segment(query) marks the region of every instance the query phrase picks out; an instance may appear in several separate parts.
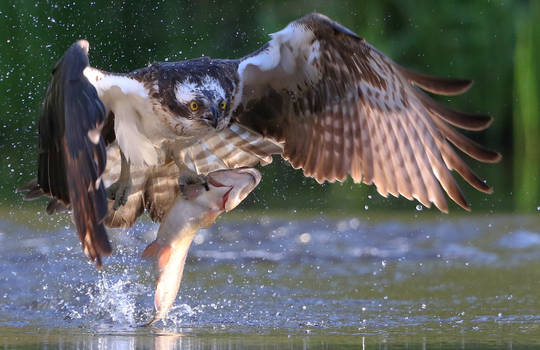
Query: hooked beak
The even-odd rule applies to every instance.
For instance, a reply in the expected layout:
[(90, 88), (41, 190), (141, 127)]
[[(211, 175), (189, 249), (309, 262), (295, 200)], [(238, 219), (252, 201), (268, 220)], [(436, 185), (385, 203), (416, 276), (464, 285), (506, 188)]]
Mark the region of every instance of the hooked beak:
[(210, 107), (211, 114), (205, 114), (207, 115), (203, 116), (203, 119), (206, 123), (214, 128), (217, 128), (218, 125), (220, 120), (220, 117), (218, 109), (212, 106), (213, 107)]

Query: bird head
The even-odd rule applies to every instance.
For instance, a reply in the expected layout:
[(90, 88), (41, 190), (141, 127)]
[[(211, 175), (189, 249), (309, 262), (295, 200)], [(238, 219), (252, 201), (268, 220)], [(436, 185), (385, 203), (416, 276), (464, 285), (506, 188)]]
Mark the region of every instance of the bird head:
[(185, 112), (182, 116), (192, 120), (198, 122), (204, 126), (208, 126), (220, 131), (229, 124), (230, 120), (229, 105), (230, 98), (229, 96), (216, 78), (206, 75), (199, 79), (192, 77), (176, 84), (175, 93), (177, 101)]

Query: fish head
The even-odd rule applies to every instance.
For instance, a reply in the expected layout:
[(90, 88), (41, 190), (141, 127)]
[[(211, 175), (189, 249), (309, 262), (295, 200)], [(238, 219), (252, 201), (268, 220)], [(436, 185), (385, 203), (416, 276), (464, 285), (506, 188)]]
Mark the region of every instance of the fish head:
[(243, 200), (259, 183), (261, 179), (261, 175), (259, 171), (253, 168), (245, 167), (240, 168), (220, 170), (208, 174), (207, 180), (210, 190), (207, 192), (209, 197), (213, 197), (215, 204), (219, 205), (221, 210), (230, 211), (240, 204)]

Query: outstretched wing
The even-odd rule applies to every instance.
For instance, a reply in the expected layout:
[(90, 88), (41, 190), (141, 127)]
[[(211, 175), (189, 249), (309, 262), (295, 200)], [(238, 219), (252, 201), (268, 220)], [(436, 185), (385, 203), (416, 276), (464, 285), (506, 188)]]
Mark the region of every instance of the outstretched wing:
[(468, 205), (450, 172), (454, 170), (478, 190), (488, 193), (492, 190), (475, 175), (456, 153), (450, 143), (470, 156), (484, 162), (496, 162), (501, 158), (498, 153), (487, 150), (456, 131), (449, 124), (468, 130), (483, 130), (491, 124), (490, 116), (467, 114), (450, 110), (438, 104), (418, 88), (435, 94), (452, 95), (463, 93), (471, 86), (471, 81), (432, 77), (406, 70), (393, 62), (351, 31), (321, 14), (311, 14), (289, 24), (285, 29), (272, 35), (272, 40), (255, 53), (242, 59), (238, 67), (241, 90), (235, 117), (237, 122), (284, 144), (283, 156), (296, 168), (302, 168), (305, 175), (313, 177), (319, 182), (345, 180), (349, 174), (358, 183), (374, 184), (380, 194), (415, 198), (428, 207), (433, 203), (445, 213), (448, 208), (441, 186), (456, 203), (468, 210)]
[(101, 263), (100, 256), (109, 256), (112, 250), (103, 223), (107, 210), (107, 201), (104, 186), (100, 178), (106, 166), (106, 157), (105, 142), (100, 135), (106, 119), (105, 109), (94, 88), (83, 74), (83, 70), (89, 65), (88, 54), (89, 45), (87, 41), (82, 40), (73, 44), (55, 66), (44, 103), (39, 125), (39, 154), (38, 185), (43, 192), (71, 207), (73, 211), (73, 218), (85, 252), (99, 267)]

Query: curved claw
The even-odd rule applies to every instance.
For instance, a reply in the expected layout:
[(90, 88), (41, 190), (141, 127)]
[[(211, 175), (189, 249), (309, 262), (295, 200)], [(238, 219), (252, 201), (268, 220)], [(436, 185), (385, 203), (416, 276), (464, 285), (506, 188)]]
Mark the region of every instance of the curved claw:
[(106, 190), (108, 199), (114, 200), (113, 208), (116, 212), (120, 206), (126, 205), (132, 186), (131, 181), (125, 182), (118, 181), (109, 186)]

